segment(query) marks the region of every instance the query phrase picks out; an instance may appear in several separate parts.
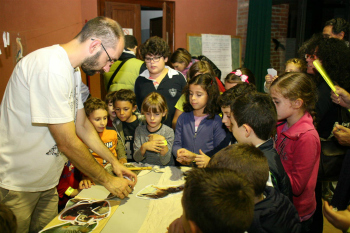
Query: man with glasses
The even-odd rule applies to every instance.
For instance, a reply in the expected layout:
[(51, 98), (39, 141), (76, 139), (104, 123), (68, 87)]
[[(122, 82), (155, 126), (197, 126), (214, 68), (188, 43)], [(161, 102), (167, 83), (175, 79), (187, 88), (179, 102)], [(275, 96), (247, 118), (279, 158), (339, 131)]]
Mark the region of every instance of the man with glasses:
[(141, 47), (141, 54), (145, 61), (147, 69), (143, 72), (140, 75), (136, 80), (135, 85), (135, 92), (138, 109), (141, 109), (142, 102), (147, 95), (152, 92), (158, 92), (165, 97), (168, 107), (168, 115), (163, 123), (172, 128), (172, 120), (174, 116), (176, 104), (181, 95), (182, 91), (186, 84), (186, 80), (181, 73), (165, 65), (170, 54), (170, 50), (168, 44), (162, 39), (155, 36), (147, 40)]
[[(113, 194), (121, 198), (128, 196), (136, 182), (136, 176), (123, 166), (117, 160), (102, 142), (90, 122), (86, 117), (81, 99), (80, 91), (81, 75), (78, 67), (80, 66), (86, 74), (92, 75), (98, 72), (109, 71), (111, 64), (121, 55), (124, 45), (124, 38), (122, 30), (118, 23), (113, 20), (103, 17), (98, 17), (87, 22), (79, 34), (68, 43), (40, 49), (24, 57), (16, 66), (8, 83), (0, 108), (0, 202), (8, 206), (16, 215), (18, 227), (17, 232), (38, 232), (57, 215), (58, 198), (56, 189), (64, 164), (68, 159), (82, 172), (104, 186)], [(109, 174), (97, 163), (89, 152), (88, 147), (112, 164), (114, 171), (119, 177), (115, 177)], [(124, 176), (134, 178), (134, 182), (120, 177)]]

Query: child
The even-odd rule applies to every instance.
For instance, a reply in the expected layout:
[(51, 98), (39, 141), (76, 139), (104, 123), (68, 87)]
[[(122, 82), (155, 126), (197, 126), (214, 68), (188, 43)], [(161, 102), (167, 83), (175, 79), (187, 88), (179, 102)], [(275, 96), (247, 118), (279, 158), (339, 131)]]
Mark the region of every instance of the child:
[(248, 143), (253, 145), (262, 151), (267, 159), (271, 175), (271, 180), (274, 187), (280, 192), (285, 195), (293, 202), (293, 197), (290, 181), (281, 162), (280, 157), (274, 148), (272, 136), (275, 131), (277, 120), (277, 116), (276, 109), (272, 100), (271, 97), (266, 94), (256, 93), (251, 93), (239, 97), (232, 102), (231, 107), (231, 115), (232, 131), (234, 136), (239, 143)]
[(226, 77), (224, 81), (225, 81), (225, 89), (227, 90), (231, 88), (239, 83), (243, 82), (255, 84), (255, 77), (253, 73), (247, 68), (238, 68), (229, 73)]
[(116, 117), (116, 113), (115, 113), (113, 104), (114, 96), (116, 92), (115, 90), (114, 92), (110, 92), (106, 95), (105, 100), (106, 105), (107, 103), (108, 109), (108, 117), (107, 128), (109, 129), (113, 129), (113, 121), (114, 121)]
[(136, 102), (136, 96), (134, 92), (128, 89), (120, 89), (114, 96), (114, 110), (117, 116), (113, 122), (113, 125), (117, 132), (118, 136), (117, 151), (117, 155), (122, 157), (126, 156), (129, 163), (130, 162), (134, 162), (133, 156), (134, 152), (133, 146), (134, 144), (134, 137), (136, 128), (144, 122), (144, 116), (135, 111), (137, 110)]
[[(219, 107), (216, 103), (219, 93), (216, 82), (214, 82), (211, 74), (201, 74), (190, 79), (185, 91), (186, 101), (184, 104), (184, 113), (180, 115), (177, 122), (175, 134), (175, 139), (173, 149), (173, 154), (177, 156), (177, 161), (184, 165), (188, 165), (195, 159), (196, 155), (204, 153), (204, 154), (215, 149), (220, 149), (218, 147), (225, 138), (227, 134), (222, 126), (221, 118), (217, 115), (219, 111)], [(205, 161), (201, 161), (203, 164)]]
[(315, 188), (317, 179), (320, 157), (320, 141), (319, 136), (313, 124), (313, 119), (312, 115), (314, 110), (317, 97), (315, 85), (312, 80), (302, 73), (285, 73), (279, 77), (272, 83), (270, 88), (271, 96), (276, 106), (278, 122), (277, 127), (277, 134), (275, 139), (276, 149), (280, 156), (283, 165), (290, 179), (293, 193), (293, 202), (299, 214), (303, 227), (302, 232), (309, 232), (310, 226), (316, 206), (315, 193)]
[[(211, 77), (215, 77), (215, 73), (210, 65), (207, 61), (196, 61), (190, 68), (188, 73), (187, 71), (187, 81), (188, 81), (195, 76), (199, 74), (209, 73), (213, 76)], [(172, 126), (174, 130), (175, 130), (178, 117), (184, 112), (183, 108), (183, 104), (186, 102), (186, 98), (184, 94), (183, 93), (175, 105), (176, 111), (175, 109), (175, 114), (172, 122)], [(222, 85), (221, 81), (219, 79), (215, 78), (217, 84), (221, 83), (221, 85)]]
[(168, 111), (166, 101), (164, 97), (158, 93), (152, 92), (145, 98), (142, 104), (141, 109), (141, 113), (145, 115), (147, 125), (142, 125), (137, 127), (135, 132), (134, 145), (134, 158), (136, 162), (140, 162), (152, 164), (157, 165), (167, 165), (171, 166), (174, 165), (174, 160), (171, 153), (171, 149), (173, 145), (174, 139), (174, 134), (173, 129), (161, 123), (162, 122), (162, 118), (167, 116)]
[(138, 109), (141, 109), (141, 104), (147, 95), (152, 92), (156, 92), (163, 95), (168, 105), (168, 117), (165, 119), (164, 124), (171, 127), (175, 111), (175, 105), (180, 97), (183, 89), (186, 85), (186, 80), (181, 73), (165, 65), (171, 52), (167, 42), (156, 36), (148, 39), (141, 47), (141, 54), (145, 61), (147, 68), (136, 80), (135, 85), (135, 91)]
[(301, 228), (298, 214), (295, 208), (288, 198), (271, 187), (265, 185), (267, 180), (268, 180), (269, 170), (267, 159), (262, 152), (253, 145), (242, 143), (238, 143), (225, 148), (219, 152), (213, 157), (208, 165), (208, 168), (212, 168), (229, 169), (234, 171), (240, 175), (245, 175), (247, 182), (253, 186), (255, 199), (254, 218), (250, 227), (247, 231), (250, 233), (268, 233), (272, 232), (287, 233), (299, 233)]
[(63, 169), (62, 174), (60, 178), (59, 183), (57, 186), (57, 191), (59, 196), (58, 209), (59, 213), (62, 209), (64, 209), (66, 204), (68, 200), (78, 195), (82, 189), (92, 188), (90, 186), (95, 184), (94, 183), (91, 179), (87, 178), (82, 179), (82, 175), (80, 171), (76, 168), (74, 166), (70, 161), (67, 161)]
[[(301, 59), (297, 58), (291, 58), (293, 59), (289, 59), (285, 64), (286, 68), (285, 67), (285, 72), (300, 72), (305, 73), (307, 69), (307, 65), (305, 61)], [(265, 76), (264, 91), (267, 93), (269, 93), (269, 89), (271, 85), (271, 84), (276, 77), (272, 77), (272, 75), (268, 74)]]
[(248, 229), (252, 221), (254, 213), (254, 192), (251, 186), (244, 177), (237, 173), (228, 169), (223, 169), (206, 168), (202, 169), (193, 169), (185, 174), (185, 185), (182, 198), (183, 214), (180, 218), (176, 219), (168, 228), (168, 233), (183, 232), (190, 233), (201, 232), (205, 233), (222, 232), (228, 232), (243, 233)]
[[(100, 99), (94, 97), (90, 97), (84, 104), (85, 113), (87, 117), (95, 128), (101, 139), (113, 154), (117, 158), (116, 149), (118, 139), (116, 131), (106, 129), (108, 114), (107, 109), (107, 105)], [(90, 151), (97, 161), (99, 163), (103, 166), (107, 166), (107, 161), (104, 160), (98, 155), (94, 152), (90, 150)], [(119, 162), (123, 164), (127, 162), (125, 154), (118, 157)]]
[(233, 136), (231, 132), (232, 132), (232, 125), (230, 120), (231, 114), (230, 106), (233, 101), (238, 97), (247, 93), (256, 92), (256, 88), (254, 84), (250, 84), (245, 82), (242, 82), (228, 90), (218, 97), (217, 103), (221, 107), (222, 115), (222, 122), (227, 128), (226, 132), (226, 136), (222, 143), (213, 150), (206, 153), (200, 153), (200, 155), (196, 155), (195, 161), (197, 166), (201, 168), (206, 167), (211, 157), (221, 149), (227, 146), (231, 143), (232, 144), (236, 142), (236, 140)]
[(233, 101), (240, 96), (248, 93), (252, 93), (257, 91), (255, 85), (244, 82), (240, 82), (242, 83), (238, 83), (233, 87), (228, 90), (218, 97), (218, 102), (217, 102), (221, 109), (222, 115), (222, 122), (231, 133), (232, 131), (232, 125), (230, 120), (231, 112), (230, 106)]

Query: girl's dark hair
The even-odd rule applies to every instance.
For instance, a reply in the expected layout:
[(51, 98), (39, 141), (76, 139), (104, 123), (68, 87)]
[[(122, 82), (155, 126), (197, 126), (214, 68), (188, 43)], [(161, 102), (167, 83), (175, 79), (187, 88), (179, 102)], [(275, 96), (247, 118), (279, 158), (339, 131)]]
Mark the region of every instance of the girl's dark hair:
[(242, 82), (241, 77), (233, 73), (232, 72), (236, 72), (239, 70), (241, 71), (242, 75), (244, 75), (248, 76), (248, 80), (250, 84), (251, 83), (255, 84), (255, 77), (251, 70), (250, 70), (247, 68), (237, 68), (230, 73), (227, 75), (224, 81), (229, 83)]
[(216, 82), (214, 77), (210, 74), (205, 73), (207, 74), (201, 74), (194, 77), (190, 79), (187, 85), (186, 85), (184, 93), (185, 93), (186, 101), (183, 105), (184, 112), (190, 112), (194, 110), (189, 101), (190, 95), (189, 86), (192, 85), (199, 85), (207, 92), (208, 96), (208, 100), (203, 112), (204, 113), (209, 114), (208, 119), (213, 119), (220, 111), (220, 107), (216, 103), (217, 99), (219, 96), (219, 90)]
[(310, 79), (307, 75), (303, 73), (289, 72), (290, 73), (285, 73), (280, 76), (273, 81), (271, 85), (270, 92), (273, 88), (285, 98), (294, 101), (299, 98), (303, 100), (302, 109), (308, 112), (312, 115), (315, 124), (315, 106), (318, 98), (315, 84), (312, 79)]
[(171, 55), (170, 60), (171, 63), (184, 63), (185, 65), (185, 67), (187, 67), (191, 61), (191, 55), (186, 49), (182, 48), (179, 48)]

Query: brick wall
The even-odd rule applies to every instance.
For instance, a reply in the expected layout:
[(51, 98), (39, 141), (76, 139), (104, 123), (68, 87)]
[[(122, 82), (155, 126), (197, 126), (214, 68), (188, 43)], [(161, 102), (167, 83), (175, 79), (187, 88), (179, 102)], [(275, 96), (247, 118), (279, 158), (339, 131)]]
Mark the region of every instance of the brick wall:
[(278, 5), (273, 5), (272, 7), (271, 30), (271, 39), (270, 58), (271, 66), (277, 70), (278, 74), (284, 72), (285, 66), (284, 67), (285, 61), (285, 57), (286, 51), (281, 48), (278, 48), (276, 52), (275, 48), (276, 44), (272, 42), (272, 38), (274, 38), (278, 40), (285, 48), (286, 46), (286, 42), (288, 26), (288, 24), (289, 4), (282, 4)]

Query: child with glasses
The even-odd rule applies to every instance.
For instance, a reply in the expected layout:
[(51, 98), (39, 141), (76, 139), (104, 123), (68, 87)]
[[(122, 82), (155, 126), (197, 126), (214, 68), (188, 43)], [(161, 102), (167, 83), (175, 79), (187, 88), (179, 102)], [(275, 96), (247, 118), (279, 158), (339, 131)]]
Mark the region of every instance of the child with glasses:
[(136, 80), (135, 85), (135, 92), (138, 109), (141, 109), (141, 105), (146, 96), (152, 92), (156, 92), (164, 96), (168, 105), (168, 116), (163, 123), (168, 126), (171, 127), (172, 120), (175, 112), (175, 106), (181, 95), (182, 91), (186, 84), (186, 80), (181, 73), (165, 65), (170, 55), (170, 50), (168, 44), (162, 39), (158, 37), (151, 37), (140, 47), (141, 54), (145, 61), (147, 69), (143, 72), (140, 75)]

